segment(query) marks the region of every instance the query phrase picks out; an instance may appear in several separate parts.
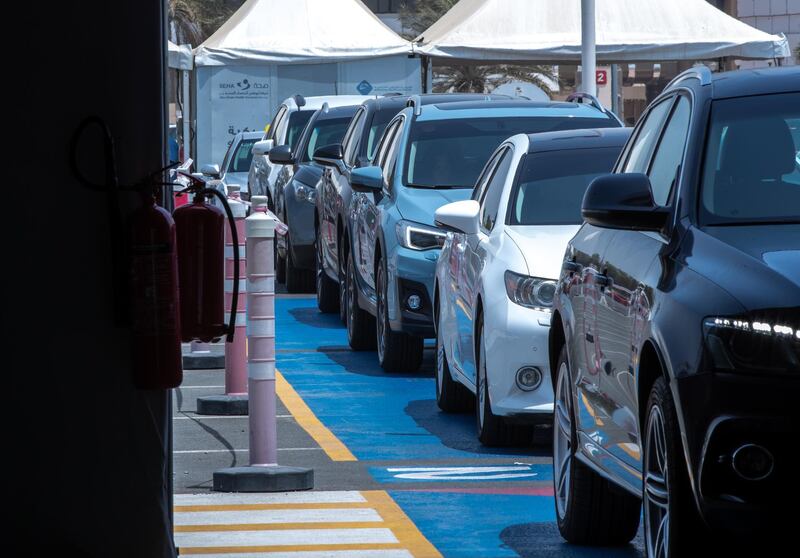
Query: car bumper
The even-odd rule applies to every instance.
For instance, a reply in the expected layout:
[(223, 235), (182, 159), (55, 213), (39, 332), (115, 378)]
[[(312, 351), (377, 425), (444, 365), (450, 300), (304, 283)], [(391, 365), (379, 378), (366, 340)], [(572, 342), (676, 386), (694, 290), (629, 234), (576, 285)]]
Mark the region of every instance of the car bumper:
[[(548, 359), (548, 341), (551, 313), (522, 307), (504, 297), (499, 301), (492, 301), (491, 307), (484, 310), (486, 343), (487, 359), (487, 371), (492, 409), (495, 414), (525, 422), (542, 422), (551, 420), (553, 409), (553, 392)], [(535, 367), (542, 373), (542, 380), (536, 389), (529, 391), (522, 390), (516, 383), (517, 372), (524, 367)]]
[[(786, 504), (795, 502), (800, 494), (796, 480), (796, 446), (800, 430), (796, 410), (800, 396), (800, 377), (759, 377), (751, 375), (706, 373), (677, 380), (677, 387), (689, 452), (689, 460), (695, 480), (695, 489), (701, 512), (707, 523), (713, 528), (749, 536), (783, 529), (792, 514), (786, 514)], [(773, 457), (772, 473), (762, 480), (746, 480), (735, 471), (733, 457), (735, 450), (747, 444), (755, 444), (766, 449)]]
[[(433, 318), (432, 295), (436, 264), (440, 251), (436, 250), (417, 251), (397, 246), (394, 256), (388, 259), (387, 270), (388, 282), (387, 295), (389, 320), (392, 330), (427, 338), (435, 337)], [(421, 302), (420, 308), (412, 311), (407, 302), (411, 295), (419, 295)]]

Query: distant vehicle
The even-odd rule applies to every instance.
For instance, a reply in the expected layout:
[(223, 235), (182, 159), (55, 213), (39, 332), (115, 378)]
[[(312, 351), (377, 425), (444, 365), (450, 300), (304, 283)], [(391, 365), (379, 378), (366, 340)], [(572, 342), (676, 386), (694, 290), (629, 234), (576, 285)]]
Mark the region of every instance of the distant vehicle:
[(703, 66), (679, 74), (645, 111), (611, 174), (593, 180), (581, 205), (585, 223), (568, 246), (556, 292), (550, 338), (551, 370), (555, 371), (554, 485), (559, 532), (569, 541), (581, 544), (625, 544), (635, 536), (642, 516), (648, 558), (669, 558), (727, 553), (700, 550), (700, 544), (725, 540), (757, 542), (759, 548), (781, 542), (781, 553), (796, 539), (797, 515), (786, 510), (800, 495), (796, 481), (800, 388), (800, 183), (795, 158), (800, 146), (796, 132), (800, 119), (800, 70), (793, 67), (713, 74)]
[[(344, 281), (350, 233), (346, 226), (352, 191), (350, 184), (350, 173), (356, 168), (369, 165), (383, 131), (391, 119), (406, 106), (410, 96), (396, 95), (366, 100), (353, 118), (341, 144), (328, 147), (315, 160), (325, 167), (320, 185), (317, 189), (316, 205), (318, 229), (317, 252), (317, 299), (320, 310), (324, 312), (334, 312), (338, 309), (343, 323), (346, 318), (346, 291)], [(465, 94), (429, 94), (418, 96), (423, 105), (472, 100), (509, 99), (506, 95)]]
[(386, 371), (415, 370), (420, 366), (424, 338), (434, 337), (432, 295), (436, 261), (446, 233), (434, 225), (434, 210), (446, 203), (468, 198), (477, 179), (492, 152), (509, 137), (521, 133), (595, 127), (620, 127), (619, 121), (596, 104), (562, 103), (544, 103), (499, 100), (426, 105), (416, 102), (402, 111), (389, 123), (379, 143), (371, 166), (353, 169), (349, 179), (356, 194), (351, 201), (348, 230), (352, 231), (346, 278), (348, 306), (348, 338), (352, 348), (361, 349), (376, 343), (379, 362)]
[(276, 276), (279, 282), (285, 282), (287, 289), (290, 293), (310, 291), (314, 289), (316, 264), (315, 251), (316, 234), (315, 229), (315, 201), (318, 183), (324, 168), (312, 160), (313, 153), (321, 146), (340, 143), (349, 123), (358, 109), (358, 105), (331, 107), (325, 104), (314, 113), (293, 149), (289, 144), (273, 147), (268, 156), (272, 163), (281, 167), (274, 185), (276, 215), (288, 226), (288, 233), (277, 236)]
[(239, 186), (242, 199), (249, 200), (250, 196), (247, 179), (253, 157), (252, 150), (254, 144), (260, 140), (264, 134), (260, 132), (240, 132), (234, 136), (223, 160), (221, 167), (215, 164), (202, 166), (201, 172), (213, 180), (210, 184), (214, 186), (225, 195), (227, 194), (227, 186), (232, 184)]
[(631, 129), (612, 128), (516, 135), (503, 143), (491, 157), (468, 200), (441, 206), (435, 213), (436, 226), (449, 231), (436, 266), (433, 305), (437, 344), (436, 399), (441, 409), (452, 413), (476, 405), (478, 440), (489, 446), (530, 441), (533, 433), (529, 425), (552, 421), (553, 395), (547, 351), (553, 298), (566, 245), (582, 225), (581, 202), (591, 179), (611, 171)]
[(286, 99), (280, 104), (270, 125), (262, 140), (253, 145), (253, 160), (248, 176), (249, 191), (255, 195), (264, 195), (268, 197), (270, 209), (274, 210), (275, 193), (274, 188), (281, 166), (271, 162), (268, 157), (269, 152), (274, 146), (288, 145), (294, 149), (305, 127), (312, 115), (326, 103), (331, 108), (342, 106), (356, 105), (370, 97), (351, 95), (338, 95), (307, 97), (296, 95)]

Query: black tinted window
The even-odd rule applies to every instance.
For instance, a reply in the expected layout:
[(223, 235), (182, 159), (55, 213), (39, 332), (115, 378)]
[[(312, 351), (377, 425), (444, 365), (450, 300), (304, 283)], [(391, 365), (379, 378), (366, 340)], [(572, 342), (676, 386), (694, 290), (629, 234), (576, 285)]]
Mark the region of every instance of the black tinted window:
[(661, 206), (667, 205), (673, 186), (676, 182), (678, 171), (681, 165), (689, 127), (690, 107), (688, 97), (682, 96), (678, 100), (676, 106), (664, 131), (655, 153), (649, 173), (652, 193), (655, 203)]
[(250, 168), (251, 162), (253, 157), (252, 152), (252, 148), (257, 139), (247, 139), (240, 142), (227, 170), (229, 172), (248, 172)]
[(423, 187), (472, 188), (491, 153), (505, 140), (514, 134), (574, 129), (618, 126), (613, 120), (606, 118), (516, 117), (515, 116), (417, 122), (413, 128), (409, 140), (403, 182), (408, 185)]
[(373, 159), (378, 142), (386, 127), (391, 120), (399, 111), (395, 109), (384, 109), (373, 114), (373, 118), (369, 128), (366, 145), (366, 150), (365, 154), (368, 160)]
[(497, 164), (488, 183), (481, 202), (480, 221), (483, 228), (489, 231), (493, 229), (498, 214), (500, 201), (506, 180), (512, 161), (512, 154), (510, 149), (506, 149), (500, 156), (501, 158)]
[(310, 110), (304, 111), (295, 111), (289, 116), (287, 137), (286, 140), (286, 145), (291, 146), (292, 150), (295, 150), (297, 146), (297, 141), (299, 140), (304, 129), (314, 112)]
[(508, 225), (547, 225), (578, 224), (582, 223), (581, 206), (584, 194), (590, 182), (596, 177), (610, 172), (622, 148), (607, 148), (571, 150), (537, 153), (526, 156), (514, 189), (510, 195)]
[(314, 151), (318, 148), (327, 145), (341, 143), (343, 136), (351, 119), (351, 117), (333, 119), (317, 120), (310, 132), (307, 146), (300, 162), (307, 162), (311, 161)]
[(800, 94), (796, 93), (778, 94), (718, 100), (712, 104), (710, 130), (705, 154), (701, 190), (701, 204), (705, 224), (772, 221), (800, 221)]

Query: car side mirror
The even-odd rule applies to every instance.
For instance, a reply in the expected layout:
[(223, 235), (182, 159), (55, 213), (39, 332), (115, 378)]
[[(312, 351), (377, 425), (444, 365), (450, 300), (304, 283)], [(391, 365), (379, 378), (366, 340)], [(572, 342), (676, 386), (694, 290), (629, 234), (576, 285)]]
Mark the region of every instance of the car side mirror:
[(268, 139), (266, 140), (261, 140), (255, 143), (250, 151), (254, 155), (267, 155), (274, 145), (274, 139)]
[(219, 165), (215, 164), (206, 164), (201, 166), (200, 173), (205, 176), (217, 179), (220, 177), (220, 170)]
[(380, 192), (383, 188), (384, 184), (382, 168), (375, 166), (368, 166), (354, 169), (351, 174), (351, 186), (354, 191), (359, 192)]
[(280, 145), (272, 148), (269, 152), (269, 159), (273, 164), (289, 165), (294, 163), (294, 157), (292, 151), (291, 146), (287, 145)]
[(668, 209), (657, 205), (653, 200), (650, 182), (647, 175), (638, 173), (604, 175), (596, 178), (591, 182), (584, 196), (582, 206), (582, 216), (588, 223), (599, 227), (616, 229), (663, 232), (666, 227), (670, 213)]
[(435, 224), (443, 229), (468, 235), (477, 233), (479, 229), (478, 219), (480, 208), (480, 204), (474, 200), (464, 200), (447, 204), (440, 207), (435, 211)]
[(342, 145), (338, 143), (322, 146), (315, 150), (313, 157), (314, 162), (324, 166), (339, 166), (342, 162), (344, 154)]

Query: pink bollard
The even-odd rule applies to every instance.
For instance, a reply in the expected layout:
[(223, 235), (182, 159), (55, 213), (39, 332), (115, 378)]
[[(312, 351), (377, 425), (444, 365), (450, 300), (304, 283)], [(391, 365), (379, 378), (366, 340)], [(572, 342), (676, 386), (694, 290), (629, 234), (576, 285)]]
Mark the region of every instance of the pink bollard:
[(274, 492), (312, 489), (314, 484), (314, 474), (311, 468), (279, 466), (277, 459), (276, 389), (275, 383), (276, 369), (275, 332), (275, 285), (273, 240), (279, 221), (267, 209), (267, 197), (255, 195), (252, 199), (253, 212), (245, 219), (247, 262), (247, 286), (246, 327), (248, 347), (249, 433), (250, 466), (229, 468), (216, 471), (213, 477), (213, 490), (228, 492)]
[[(225, 395), (246, 395), (248, 390), (247, 373), (246, 307), (245, 287), (246, 283), (246, 240), (245, 219), (247, 215), (247, 207), (241, 200), (238, 185), (228, 185), (229, 204), (233, 215), (238, 236), (240, 264), (239, 269), (240, 284), (238, 301), (236, 313), (234, 341), (225, 345)], [(230, 312), (232, 303), (234, 269), (235, 263), (233, 245), (230, 229), (226, 226), (225, 249), (225, 307), (226, 313)]]

